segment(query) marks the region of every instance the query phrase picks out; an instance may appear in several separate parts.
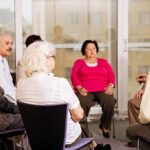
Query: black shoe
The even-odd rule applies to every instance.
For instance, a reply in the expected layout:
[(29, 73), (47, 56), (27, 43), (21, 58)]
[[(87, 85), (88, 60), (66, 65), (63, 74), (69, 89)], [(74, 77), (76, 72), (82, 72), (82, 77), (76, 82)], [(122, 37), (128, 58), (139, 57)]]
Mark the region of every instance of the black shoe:
[(99, 128), (102, 129), (102, 124), (101, 125), (100, 123)]
[(136, 147), (136, 145), (132, 142), (128, 142), (127, 145), (129, 147)]
[(111, 145), (109, 144), (107, 144), (103, 146), (103, 150), (111, 150)]
[(105, 132), (104, 129), (102, 129), (103, 135), (105, 138), (110, 138), (110, 136), (109, 132)]
[(96, 150), (102, 150), (103, 149), (103, 145), (101, 144), (97, 144), (97, 146), (93, 149)]
[(99, 128), (102, 129), (103, 136), (106, 138), (110, 138), (110, 136), (109, 132), (105, 132), (101, 124), (100, 123)]
[(97, 146), (93, 149), (96, 150), (111, 150), (111, 146), (108, 144), (104, 145), (104, 146), (101, 144), (97, 144)]

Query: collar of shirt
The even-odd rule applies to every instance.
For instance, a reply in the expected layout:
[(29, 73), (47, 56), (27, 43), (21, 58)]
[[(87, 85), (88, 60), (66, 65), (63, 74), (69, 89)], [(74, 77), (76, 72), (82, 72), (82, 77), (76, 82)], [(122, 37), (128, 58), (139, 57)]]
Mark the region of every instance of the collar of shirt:
[(0, 61), (4, 60), (5, 58), (0, 55)]
[(40, 75), (40, 74), (47, 75), (53, 77), (54, 75), (54, 73), (50, 72), (51, 73), (39, 72), (35, 72), (31, 75), (33, 76)]
[(54, 75), (55, 74), (51, 72), (49, 73), (48, 74), (48, 75), (53, 77)]

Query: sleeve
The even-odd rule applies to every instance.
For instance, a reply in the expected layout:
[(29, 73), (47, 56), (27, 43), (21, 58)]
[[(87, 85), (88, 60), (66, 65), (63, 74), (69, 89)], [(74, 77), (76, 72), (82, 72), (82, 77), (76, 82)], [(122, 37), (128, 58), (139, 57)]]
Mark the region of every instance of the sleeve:
[(11, 102), (7, 100), (7, 99), (4, 95), (4, 91), (0, 86), (0, 111), (6, 113), (13, 113), (14, 114), (19, 113), (19, 111), (18, 106)]
[(11, 88), (15, 90), (15, 86), (14, 86), (12, 77), (10, 73), (9, 66), (7, 61), (6, 59), (4, 65), (5, 63), (5, 69), (6, 73), (4, 75), (4, 70), (3, 72), (1, 64), (0, 66), (0, 85), (4, 90), (6, 94), (7, 92), (6, 93), (7, 89), (6, 91), (7, 88), (7, 82), (5, 82), (5, 81), (7, 77), (7, 81), (8, 80), (11, 87)]
[(71, 110), (72, 109), (76, 109), (79, 105), (79, 101), (72, 88), (69, 83), (66, 79), (62, 79), (62, 83), (61, 86), (62, 84), (61, 89), (62, 87), (61, 91), (64, 91), (60, 93), (62, 93), (62, 96), (65, 102), (69, 104), (69, 109)]
[(77, 89), (75, 88), (79, 85), (81, 85), (79, 75), (79, 70), (81, 66), (81, 61), (80, 60), (76, 60), (73, 65), (71, 72), (71, 81), (74, 88)]
[(108, 84), (112, 83), (115, 87), (115, 74), (112, 67), (108, 62), (107, 60), (106, 62), (106, 66), (108, 73)]
[(16, 82), (18, 82), (18, 80), (26, 76), (24, 71), (23, 68), (21, 61), (18, 61), (18, 63), (16, 69)]
[(3, 69), (3, 67), (0, 61), (0, 85), (4, 90), (6, 86), (5, 84), (4, 75), (2, 67)]

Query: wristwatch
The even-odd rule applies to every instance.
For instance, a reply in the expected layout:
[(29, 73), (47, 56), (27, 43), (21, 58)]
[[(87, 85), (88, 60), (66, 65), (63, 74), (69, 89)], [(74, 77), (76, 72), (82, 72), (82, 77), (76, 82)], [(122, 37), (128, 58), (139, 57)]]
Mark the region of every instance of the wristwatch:
[(109, 86), (113, 88), (114, 88), (114, 84), (110, 83)]

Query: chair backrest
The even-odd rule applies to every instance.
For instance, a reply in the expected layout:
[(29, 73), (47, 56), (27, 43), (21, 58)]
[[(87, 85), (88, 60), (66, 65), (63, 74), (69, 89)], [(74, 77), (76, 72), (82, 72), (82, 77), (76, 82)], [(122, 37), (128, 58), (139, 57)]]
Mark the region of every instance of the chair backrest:
[(7, 138), (19, 135), (24, 134), (25, 134), (25, 128), (17, 128), (15, 129), (10, 129), (5, 131), (1, 131), (0, 134), (0, 139)]
[(47, 105), (36, 105), (28, 104), (18, 101), (18, 105), (26, 130), (29, 140), (32, 150), (62, 150), (64, 149), (65, 137), (67, 113), (68, 108), (67, 110), (68, 105), (67, 104)]
[[(17, 128), (15, 129), (10, 129), (3, 131), (0, 132), (0, 150), (7, 149), (11, 149), (15, 150), (15, 139), (14, 141), (15, 137), (16, 136), (25, 134), (25, 128)], [(6, 140), (7, 139), (9, 138), (13, 139), (9, 142), (10, 144), (7, 143)], [(23, 139), (22, 141), (23, 137), (21, 140), (22, 144), (23, 143)]]

